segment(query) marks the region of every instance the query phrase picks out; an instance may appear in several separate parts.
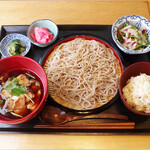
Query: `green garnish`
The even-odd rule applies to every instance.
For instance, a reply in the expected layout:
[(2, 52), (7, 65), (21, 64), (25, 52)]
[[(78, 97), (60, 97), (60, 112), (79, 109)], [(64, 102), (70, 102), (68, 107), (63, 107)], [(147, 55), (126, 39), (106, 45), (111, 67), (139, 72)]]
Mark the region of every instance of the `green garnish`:
[(137, 38), (133, 35), (127, 37), (130, 38), (134, 40), (135, 39)]
[(5, 101), (0, 99), (0, 104), (1, 106), (4, 102)]
[(17, 85), (19, 85), (19, 80), (17, 78), (13, 78), (12, 81), (6, 81), (4, 85), (5, 90), (6, 90), (10, 93), (12, 88)]
[(34, 104), (34, 101), (26, 94), (24, 94), (26, 97), (27, 98)]
[(118, 30), (117, 32), (117, 37), (121, 44), (122, 42), (123, 44), (123, 38), (120, 32)]
[(142, 48), (146, 48), (149, 44), (146, 45), (138, 44), (136, 48), (133, 50), (138, 50)]
[(124, 24), (124, 27), (128, 26), (128, 23), (126, 21)]
[(138, 29), (134, 26), (133, 26), (130, 28), (136, 30)]
[(125, 33), (121, 31), (122, 36), (125, 37), (127, 35)]
[(125, 22), (123, 25), (123, 27), (117, 30), (117, 36), (120, 43), (126, 48), (130, 50), (140, 50), (146, 48), (149, 44), (148, 37), (148, 33), (147, 35), (146, 29), (143, 29), (142, 31), (134, 26)]
[(23, 116), (20, 115), (13, 112), (10, 112), (12, 115), (22, 118)]
[(13, 78), (12, 81), (7, 81), (4, 85), (5, 90), (7, 91), (15, 96), (20, 96), (22, 94), (27, 93), (27, 89), (26, 86), (20, 85), (19, 84), (19, 80), (17, 78)]
[(34, 79), (35, 79), (35, 77), (28, 73), (26, 73), (26, 75)]
[(18, 39), (16, 39), (12, 41), (8, 46), (8, 50), (11, 55), (19, 55), (23, 53), (26, 49), (26, 46)]

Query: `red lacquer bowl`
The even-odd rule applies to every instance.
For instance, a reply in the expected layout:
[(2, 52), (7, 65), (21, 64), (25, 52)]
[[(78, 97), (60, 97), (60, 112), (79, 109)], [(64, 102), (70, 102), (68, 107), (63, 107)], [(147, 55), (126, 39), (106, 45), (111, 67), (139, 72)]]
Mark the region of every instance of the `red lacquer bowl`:
[(36, 109), (26, 116), (22, 118), (16, 119), (9, 119), (1, 115), (0, 116), (0, 122), (8, 124), (16, 124), (23, 123), (32, 119), (33, 118), (41, 111), (45, 104), (48, 94), (48, 82), (47, 77), (42, 67), (37, 62), (30, 58), (22, 56), (11, 56), (9, 57), (5, 57), (7, 58), (0, 59), (0, 76), (6, 73), (10, 73), (10, 72), (18, 70), (29, 71), (36, 75), (39, 79), (41, 81), (42, 87), (42, 97), (40, 103), (36, 108)]
[[(134, 77), (140, 75), (142, 73), (146, 73), (144, 74), (150, 75), (150, 63), (148, 62), (137, 62), (139, 63), (135, 63), (126, 68), (122, 75), (120, 79), (119, 88), (119, 93), (122, 101), (127, 108), (132, 112), (138, 115), (150, 116), (150, 113), (146, 113), (142, 112), (136, 110), (128, 104), (126, 100), (124, 99), (122, 91), (123, 88), (126, 84), (129, 78), (130, 79), (133, 75)], [(150, 89), (146, 89), (149, 90), (150, 90)]]

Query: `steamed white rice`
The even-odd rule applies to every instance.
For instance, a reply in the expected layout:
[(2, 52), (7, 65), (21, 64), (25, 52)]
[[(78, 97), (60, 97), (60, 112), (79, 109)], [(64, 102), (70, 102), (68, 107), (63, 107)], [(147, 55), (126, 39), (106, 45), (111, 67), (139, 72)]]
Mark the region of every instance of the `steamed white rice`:
[(143, 73), (138, 76), (134, 77), (132, 77), (127, 81), (127, 85), (122, 89), (123, 95), (123, 96), (126, 100), (128, 104), (138, 111), (141, 111), (146, 113), (150, 113), (150, 75), (145, 75), (147, 74)]

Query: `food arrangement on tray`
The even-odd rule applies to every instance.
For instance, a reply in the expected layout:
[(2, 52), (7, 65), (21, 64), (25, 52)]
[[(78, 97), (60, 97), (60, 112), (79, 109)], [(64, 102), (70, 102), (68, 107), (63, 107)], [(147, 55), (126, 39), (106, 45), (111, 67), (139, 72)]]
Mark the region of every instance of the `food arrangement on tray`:
[[(21, 131), (25, 123), (28, 130), (33, 129), (63, 129), (64, 131), (68, 129), (77, 129), (81, 130), (88, 129), (149, 129), (150, 119), (149, 120), (150, 92), (147, 90), (150, 86), (150, 58), (149, 54), (150, 32), (149, 21), (143, 17), (134, 15), (129, 15), (119, 18), (112, 26), (104, 25), (57, 25), (52, 22), (51, 27), (49, 27), (48, 20), (39, 20), (28, 26), (17, 26), (21, 29), (15, 32), (15, 26), (2, 26), (1, 33), (1, 40), (7, 34), (20, 32), (22, 34), (28, 36), (32, 44), (30, 50), (26, 56), (11, 56), (0, 59), (0, 111), (1, 113), (0, 118), (1, 122), (6, 123), (13, 131), (14, 125), (8, 124), (18, 124), (17, 127)], [(139, 76), (144, 74), (143, 80), (138, 82), (144, 82), (144, 85), (136, 83), (132, 86), (125, 89), (125, 87), (133, 77)], [(13, 48), (17, 51), (21, 46), (17, 43)], [(5, 51), (9, 50), (10, 41), (6, 45)], [(128, 94), (130, 100), (133, 95), (134, 103), (128, 100)], [(9, 129), (1, 124), (0, 128)], [(139, 65), (143, 64), (143, 66), (136, 66), (140, 61)], [(13, 32), (10, 31), (13, 27)], [(25, 61), (30, 61), (33, 63), (27, 62)], [(17, 53), (16, 55), (21, 55)]]

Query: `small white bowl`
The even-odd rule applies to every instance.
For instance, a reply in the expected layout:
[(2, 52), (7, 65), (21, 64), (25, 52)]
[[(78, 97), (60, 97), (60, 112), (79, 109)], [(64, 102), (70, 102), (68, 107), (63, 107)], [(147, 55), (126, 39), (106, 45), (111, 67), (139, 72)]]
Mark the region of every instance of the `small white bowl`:
[(142, 54), (146, 53), (150, 51), (150, 45), (145, 48), (146, 49), (138, 50), (129, 50), (124, 47), (123, 46), (119, 41), (117, 37), (117, 30), (122, 27), (125, 22), (129, 23), (130, 24), (131, 24), (137, 28), (141, 30), (146, 29), (148, 36), (148, 40), (150, 44), (150, 21), (145, 18), (141, 16), (135, 15), (126, 15), (124, 16), (123, 16), (117, 20), (116, 20), (112, 26), (112, 30), (111, 31), (112, 37), (117, 46), (120, 48), (120, 51), (121, 49), (124, 53), (133, 55), (134, 54)]
[[(28, 38), (30, 39), (33, 44), (39, 47), (44, 47), (48, 46), (54, 42), (57, 38), (58, 34), (58, 28), (56, 24), (52, 21), (47, 19), (42, 19), (40, 20), (34, 21), (29, 27), (27, 33)], [(47, 28), (53, 33), (54, 37), (54, 39), (49, 42), (48, 42), (44, 44), (42, 44), (35, 42), (34, 41), (31, 36), (31, 33), (34, 33), (34, 28), (36, 27), (43, 27)]]
[(21, 54), (21, 56), (25, 56), (29, 51), (31, 46), (31, 42), (30, 42), (29, 38), (24, 35), (16, 33), (11, 33), (13, 34), (9, 34), (2, 39), (0, 43), (0, 51), (3, 57), (13, 56), (8, 52), (8, 46), (12, 41), (13, 40), (18, 39), (26, 46), (26, 50)]

